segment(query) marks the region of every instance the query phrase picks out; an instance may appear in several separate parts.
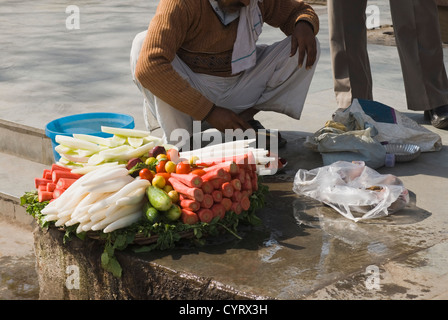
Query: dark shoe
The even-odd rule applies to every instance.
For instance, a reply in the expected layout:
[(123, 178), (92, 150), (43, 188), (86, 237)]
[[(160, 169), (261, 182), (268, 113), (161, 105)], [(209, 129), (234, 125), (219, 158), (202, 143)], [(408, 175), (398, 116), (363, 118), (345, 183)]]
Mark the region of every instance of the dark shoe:
[(433, 126), (440, 129), (444, 129), (448, 128), (448, 105), (443, 105), (445, 106), (441, 106), (434, 109), (424, 111), (425, 118), (430, 121)]
[(277, 133), (277, 135), (271, 134), (270, 130), (265, 129), (261, 123), (257, 120), (253, 119), (254, 120), (249, 120), (248, 122), (257, 133), (258, 136), (259, 132), (261, 134), (260, 130), (265, 130), (266, 138), (266, 142), (268, 145), (267, 149), (269, 149), (269, 138), (273, 137), (278, 136), (278, 148), (281, 148), (285, 146), (287, 142), (287, 140), (281, 136), (280, 132)]

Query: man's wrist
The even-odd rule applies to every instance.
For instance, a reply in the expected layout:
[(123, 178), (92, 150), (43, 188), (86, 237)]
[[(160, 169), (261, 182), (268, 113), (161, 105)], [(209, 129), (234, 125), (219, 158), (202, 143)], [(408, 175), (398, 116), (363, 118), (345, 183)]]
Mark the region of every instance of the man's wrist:
[(215, 109), (217, 107), (214, 103), (213, 105), (207, 114), (203, 119), (202, 121), (207, 121), (207, 120), (210, 115)]

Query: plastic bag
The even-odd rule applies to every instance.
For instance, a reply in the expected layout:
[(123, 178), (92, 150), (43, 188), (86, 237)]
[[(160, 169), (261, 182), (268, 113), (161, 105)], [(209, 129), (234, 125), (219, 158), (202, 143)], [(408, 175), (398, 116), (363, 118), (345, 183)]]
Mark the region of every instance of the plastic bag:
[(364, 130), (357, 130), (345, 132), (335, 132), (334, 127), (330, 133), (328, 127), (324, 127), (316, 134), (315, 139), (317, 146), (317, 151), (321, 153), (324, 165), (329, 165), (337, 161), (361, 161), (365, 162), (367, 166), (376, 169), (385, 165), (386, 150), (382, 144), (372, 138), (371, 133), (372, 128), (368, 128)]
[(300, 169), (295, 175), (293, 187), (293, 191), (300, 195), (308, 196), (325, 204), (331, 207), (341, 214), (345, 217), (354, 221), (376, 218), (385, 216), (402, 209), (409, 203), (409, 195), (408, 191), (397, 177), (390, 174), (382, 175), (370, 168), (366, 166), (364, 162), (356, 162), (338, 161), (330, 165), (310, 170)]
[(414, 144), (419, 146), (422, 152), (427, 152), (440, 151), (442, 147), (441, 136), (433, 132), (420, 125), (410, 118), (391, 107), (375, 101), (354, 99), (349, 108), (337, 110), (333, 115), (333, 120), (344, 124), (350, 130), (355, 130), (364, 129), (367, 127), (371, 127), (375, 129), (375, 133), (371, 135), (380, 143), (388, 142), (386, 143)]

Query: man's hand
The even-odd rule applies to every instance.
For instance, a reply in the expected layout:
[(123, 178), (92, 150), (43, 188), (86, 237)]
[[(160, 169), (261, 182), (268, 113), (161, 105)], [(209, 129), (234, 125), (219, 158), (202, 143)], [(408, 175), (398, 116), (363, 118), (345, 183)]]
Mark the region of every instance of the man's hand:
[(244, 130), (252, 128), (251, 126), (237, 114), (230, 110), (221, 107), (215, 106), (208, 116), (204, 120), (208, 122), (212, 126), (223, 133), (226, 129), (240, 129)]
[(298, 61), (299, 68), (301, 68), (303, 64), (306, 53), (307, 58), (306, 63), (306, 68), (309, 69), (312, 67), (316, 60), (317, 53), (316, 44), (316, 40), (313, 29), (310, 23), (303, 21), (298, 21), (295, 26), (294, 31), (291, 37), (292, 41), (291, 44), (291, 52), (290, 57), (294, 56), (298, 50), (299, 54)]

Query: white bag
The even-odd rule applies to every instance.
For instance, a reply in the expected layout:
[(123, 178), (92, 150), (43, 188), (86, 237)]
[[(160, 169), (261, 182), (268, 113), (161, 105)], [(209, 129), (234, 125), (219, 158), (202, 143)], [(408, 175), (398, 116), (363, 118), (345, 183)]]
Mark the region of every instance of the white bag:
[[(377, 134), (373, 135), (376, 140), (381, 143), (385, 142), (390, 143), (409, 144), (418, 145), (422, 152), (427, 152), (440, 151), (442, 147), (441, 136), (433, 132), (420, 125), (410, 118), (391, 107), (375, 101), (356, 99), (355, 98), (349, 108), (342, 110), (337, 110), (333, 116), (333, 120), (344, 124), (350, 128), (350, 122), (359, 130), (370, 126), (376, 128)], [(355, 130), (353, 127), (349, 130)]]
[(307, 196), (324, 203), (337, 211), (345, 217), (354, 221), (382, 217), (402, 209), (409, 203), (409, 193), (398, 178), (390, 174), (382, 175), (370, 168), (366, 166), (364, 162), (353, 162), (339, 161), (330, 165), (310, 170), (299, 169), (295, 176), (293, 187), (293, 191), (300, 195)]

